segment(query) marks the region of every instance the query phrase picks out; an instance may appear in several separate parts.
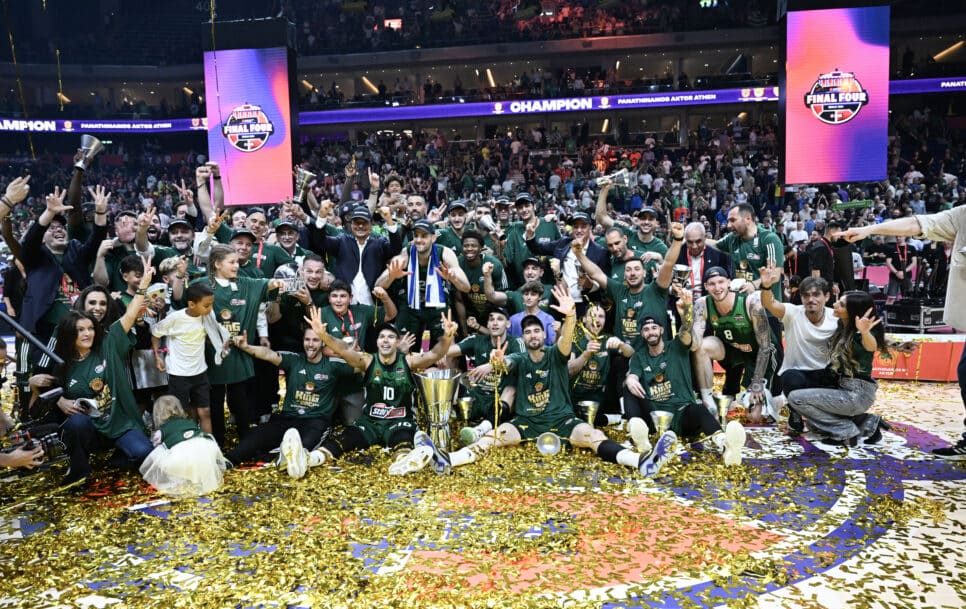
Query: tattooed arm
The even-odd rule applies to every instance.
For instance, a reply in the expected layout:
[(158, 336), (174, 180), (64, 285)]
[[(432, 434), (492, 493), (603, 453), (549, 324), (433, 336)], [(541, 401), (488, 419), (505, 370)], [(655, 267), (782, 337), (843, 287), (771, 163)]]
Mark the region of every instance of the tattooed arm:
[(764, 377), (775, 351), (770, 328), (765, 310), (757, 293), (747, 299), (746, 304), (748, 313), (751, 318), (758, 346), (758, 350), (753, 379), (748, 389), (752, 394), (753, 401), (763, 397)]

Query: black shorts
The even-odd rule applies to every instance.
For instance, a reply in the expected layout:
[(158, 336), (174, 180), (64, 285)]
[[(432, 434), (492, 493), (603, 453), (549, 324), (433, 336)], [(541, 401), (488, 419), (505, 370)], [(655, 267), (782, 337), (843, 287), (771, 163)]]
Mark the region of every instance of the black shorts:
[(185, 409), (192, 408), (210, 408), (211, 398), (211, 388), (205, 371), (203, 373), (189, 377), (169, 375), (168, 393), (178, 398)]

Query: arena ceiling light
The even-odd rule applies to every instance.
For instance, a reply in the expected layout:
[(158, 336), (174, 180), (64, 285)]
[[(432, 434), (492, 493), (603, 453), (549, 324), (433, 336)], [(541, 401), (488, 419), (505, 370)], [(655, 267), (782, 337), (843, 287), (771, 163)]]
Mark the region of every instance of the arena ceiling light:
[(938, 62), (946, 58), (960, 50), (966, 43), (966, 41), (960, 40), (953, 44), (944, 50), (940, 52), (933, 56), (933, 60)]
[(605, 118), (601, 129), (601, 133), (606, 133), (608, 132), (609, 124), (609, 118)]

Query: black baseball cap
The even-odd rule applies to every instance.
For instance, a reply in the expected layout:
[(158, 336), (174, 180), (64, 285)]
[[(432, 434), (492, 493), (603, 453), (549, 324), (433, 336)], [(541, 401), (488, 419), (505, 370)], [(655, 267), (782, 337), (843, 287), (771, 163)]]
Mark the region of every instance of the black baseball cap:
[(422, 218), (414, 222), (413, 229), (414, 232), (420, 230), (429, 234), (435, 234), (435, 229), (432, 223), (428, 219)]
[(507, 309), (504, 307), (492, 305), (487, 309), (487, 318), (492, 314), (496, 313), (502, 315), (509, 320), (510, 315)]
[(371, 213), (366, 206), (361, 205), (355, 207), (352, 211), (350, 216), (350, 220), (361, 219), (371, 223), (372, 219)]
[(401, 334), (399, 330), (395, 325), (390, 322), (382, 322), (375, 327), (375, 334), (377, 337), (384, 330), (390, 330), (395, 334), (397, 338), (401, 337)]
[(295, 223), (290, 220), (284, 219), (278, 219), (275, 224), (275, 228), (276, 232), (283, 229), (289, 229), (298, 232), (298, 227)]
[(716, 277), (723, 277), (727, 279), (731, 278), (729, 274), (725, 268), (718, 266), (713, 266), (706, 270), (703, 277), (703, 281), (706, 282), (710, 279)]
[(356, 207), (356, 203), (347, 203), (340, 206), (339, 211), (339, 216), (344, 218), (352, 213)]
[(253, 242), (257, 241), (256, 235), (250, 230), (246, 228), (240, 228), (242, 229), (237, 229), (232, 232), (230, 240), (233, 240), (238, 237), (243, 236), (248, 236)]
[(542, 320), (536, 315), (529, 314), (524, 316), (521, 320), (520, 326), (522, 330), (531, 325), (537, 324), (545, 328)]
[(532, 265), (537, 266), (543, 268), (543, 262), (539, 258), (530, 256), (523, 261), (522, 266), (524, 269), (528, 265)]
[(579, 221), (586, 222), (588, 225), (593, 226), (593, 222), (591, 218), (587, 213), (583, 212), (576, 212), (569, 217), (567, 224), (572, 225)]
[(648, 213), (652, 215), (656, 218), (659, 217), (657, 210), (650, 206), (644, 206), (638, 210), (635, 214), (635, 216), (641, 216)]
[(521, 192), (516, 195), (515, 200), (515, 206), (522, 202), (529, 203), (533, 204), (532, 198), (529, 193), (525, 192)]
[(170, 230), (177, 226), (183, 226), (188, 228), (194, 231), (194, 226), (184, 218), (173, 218), (168, 225), (168, 230)]
[(507, 206), (511, 205), (511, 202), (509, 198), (505, 196), (501, 196), (496, 199), (495, 202), (496, 205), (500, 205)]
[(647, 315), (640, 320), (640, 327), (642, 328), (647, 325), (652, 324), (660, 326), (663, 325), (653, 316)]
[(459, 209), (468, 210), (468, 207), (464, 199), (458, 199), (451, 202), (446, 210), (449, 212), (453, 211), (455, 209)]

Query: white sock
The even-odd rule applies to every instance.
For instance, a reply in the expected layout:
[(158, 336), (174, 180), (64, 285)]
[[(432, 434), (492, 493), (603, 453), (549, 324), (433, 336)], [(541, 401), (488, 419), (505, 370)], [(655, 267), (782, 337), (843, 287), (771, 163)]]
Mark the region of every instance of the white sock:
[(493, 425), (491, 421), (484, 419), (481, 423), (474, 427), (475, 432), (476, 432), (478, 437), (481, 437), (493, 429)]
[(616, 459), (619, 464), (636, 469), (639, 465), (641, 458), (641, 454), (629, 449), (622, 450), (616, 455)]
[(477, 453), (468, 447), (464, 447), (456, 451), (449, 453), (452, 468), (472, 463), (477, 460)]
[(607, 425), (619, 425), (623, 420), (622, 415), (618, 414), (606, 414), (607, 420)]
[(699, 390), (701, 397), (702, 402), (714, 412), (717, 412), (717, 408), (712, 392), (711, 388), (701, 388)]

